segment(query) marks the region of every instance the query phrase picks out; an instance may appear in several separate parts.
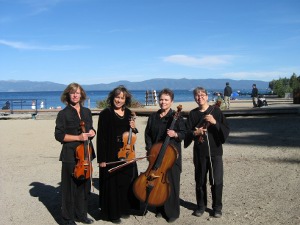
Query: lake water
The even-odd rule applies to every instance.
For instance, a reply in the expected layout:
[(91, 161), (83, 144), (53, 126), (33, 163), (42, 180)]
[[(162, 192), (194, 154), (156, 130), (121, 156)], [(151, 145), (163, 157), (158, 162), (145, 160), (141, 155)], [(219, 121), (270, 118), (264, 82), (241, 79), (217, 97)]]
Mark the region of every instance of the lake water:
[[(14, 109), (20, 109), (18, 108), (26, 109), (30, 109), (32, 105), (32, 101), (36, 102), (38, 109), (41, 107), (41, 102), (43, 102), (43, 107), (48, 109), (51, 108), (55, 108), (64, 107), (64, 103), (60, 102), (60, 97), (62, 93), (61, 91), (47, 91), (43, 92), (0, 92), (0, 106), (5, 105), (5, 102), (9, 100), (11, 104), (13, 104)], [(85, 103), (85, 106), (91, 108), (96, 108), (96, 102), (106, 99), (108, 95), (109, 91), (87, 91), (87, 96), (88, 98)], [(193, 95), (192, 91), (186, 90), (174, 90), (175, 99), (173, 100), (176, 102), (185, 102), (194, 101)], [(143, 105), (145, 105), (146, 90), (144, 91), (139, 90), (135, 91), (131, 91), (132, 97)], [(209, 94), (209, 100), (212, 100), (214, 97), (213, 92), (223, 92), (223, 90), (208, 90)], [(250, 99), (250, 95), (246, 95), (238, 96), (238, 99)], [(252, 90), (247, 90), (242, 93), (248, 93)]]

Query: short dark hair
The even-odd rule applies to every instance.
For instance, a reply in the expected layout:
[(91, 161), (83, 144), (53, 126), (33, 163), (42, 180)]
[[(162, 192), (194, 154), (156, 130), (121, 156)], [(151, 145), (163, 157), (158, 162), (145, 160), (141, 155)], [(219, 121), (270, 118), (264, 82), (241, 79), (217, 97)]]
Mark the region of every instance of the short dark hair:
[(203, 92), (207, 95), (208, 94), (206, 89), (202, 87), (196, 87), (193, 91), (194, 98), (198, 93), (199, 91)]
[(172, 101), (174, 100), (174, 93), (171, 89), (167, 88), (162, 89), (159, 93), (158, 97), (160, 100), (160, 98), (163, 94), (168, 95), (170, 96)]

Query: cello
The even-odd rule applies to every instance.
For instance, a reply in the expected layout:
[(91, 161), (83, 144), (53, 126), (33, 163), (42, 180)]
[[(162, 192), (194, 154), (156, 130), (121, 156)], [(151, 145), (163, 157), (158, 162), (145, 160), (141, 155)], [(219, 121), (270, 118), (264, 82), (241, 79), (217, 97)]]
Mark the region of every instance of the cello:
[[(90, 145), (90, 140), (86, 140), (88, 141), (85, 141), (76, 148), (76, 155), (77, 163), (75, 166), (73, 175), (76, 179), (80, 180), (84, 180), (89, 179), (92, 175), (93, 170), (92, 165), (91, 158), (92, 152), (92, 148)], [(87, 132), (85, 130), (85, 125), (84, 121), (81, 121), (80, 124), (83, 133)]]
[[(122, 136), (123, 142), (123, 147), (121, 148), (120, 149), (118, 153), (118, 159), (121, 161), (126, 161), (134, 159), (135, 157), (134, 145), (137, 138), (135, 133), (133, 132), (131, 126), (128, 133), (128, 131), (124, 132)], [(135, 118), (135, 114), (133, 111), (130, 120), (134, 120)]]
[[(167, 178), (167, 173), (169, 169), (171, 169), (175, 162), (178, 157), (178, 152), (176, 148), (171, 144), (169, 144), (170, 138), (167, 134), (167, 136), (163, 142), (158, 142), (154, 144), (151, 148), (149, 152), (149, 165), (146, 171), (140, 174), (134, 182), (133, 187), (133, 191), (136, 197), (147, 205), (154, 206), (159, 206), (163, 205), (168, 198), (170, 194), (170, 185)], [(179, 105), (175, 114), (172, 122), (169, 128), (170, 130), (174, 129), (175, 122), (179, 117), (183, 106)]]

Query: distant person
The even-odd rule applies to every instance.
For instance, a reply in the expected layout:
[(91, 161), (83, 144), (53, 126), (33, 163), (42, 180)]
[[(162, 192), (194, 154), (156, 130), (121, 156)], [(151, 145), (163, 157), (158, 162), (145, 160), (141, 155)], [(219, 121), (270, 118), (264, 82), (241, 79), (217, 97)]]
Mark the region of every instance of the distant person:
[(257, 107), (258, 105), (258, 90), (255, 83), (254, 85), (253, 83), (252, 87), (252, 91), (251, 95), (253, 104), (253, 107)]
[(40, 109), (44, 109), (44, 101), (41, 101), (40, 105)]
[(268, 106), (268, 104), (265, 98), (261, 95), (259, 95), (258, 98), (257, 107), (261, 107)]
[(206, 209), (207, 205), (207, 199), (208, 195), (207, 190), (207, 181), (208, 177), (207, 174), (209, 174), (209, 181), (211, 189), (213, 215), (216, 219), (222, 217), (222, 204), (223, 182), (223, 176), (224, 172), (223, 167), (223, 161), (222, 157), (223, 153), (223, 149), (222, 144), (224, 144), (229, 134), (230, 130), (226, 118), (218, 106), (212, 106), (208, 104), (208, 97), (206, 89), (200, 87), (196, 87), (193, 92), (195, 101), (198, 105), (198, 107), (190, 111), (187, 121), (187, 130), (184, 142), (184, 147), (187, 148), (194, 140), (193, 153), (193, 160), (195, 172), (196, 194), (197, 208), (194, 210), (193, 215), (198, 217), (202, 216)]
[(229, 82), (226, 82), (226, 87), (224, 89), (224, 100), (226, 109), (229, 109), (230, 107), (230, 98), (232, 93), (232, 89), (229, 84)]
[(36, 101), (34, 99), (32, 102), (31, 108), (35, 110), (36, 108)]
[[(71, 83), (66, 87), (61, 96), (61, 101), (66, 104), (66, 107), (58, 113), (56, 120), (55, 133), (55, 139), (61, 143), (62, 147), (60, 155), (60, 161), (62, 161), (61, 178), (61, 203), (62, 201), (61, 209), (63, 224), (71, 224), (76, 225), (75, 221), (76, 221), (86, 224), (90, 224), (94, 222), (94, 220), (87, 217), (88, 197), (91, 186), (91, 178), (82, 180), (77, 179), (73, 176), (74, 168), (77, 162), (76, 153), (76, 148), (85, 141), (91, 140), (95, 136), (96, 132), (93, 126), (91, 110), (83, 106), (83, 104), (86, 98), (86, 93), (83, 89), (82, 86), (76, 83)], [(94, 149), (91, 141), (89, 144), (93, 151), (91, 155), (91, 161), (95, 156)], [(86, 133), (83, 133), (80, 124), (83, 120)]]
[(217, 96), (215, 105), (219, 107), (221, 107), (223, 100), (220, 93), (217, 93)]
[(9, 109), (10, 109), (10, 102), (8, 101), (7, 100), (5, 104), (2, 108), (2, 110)]

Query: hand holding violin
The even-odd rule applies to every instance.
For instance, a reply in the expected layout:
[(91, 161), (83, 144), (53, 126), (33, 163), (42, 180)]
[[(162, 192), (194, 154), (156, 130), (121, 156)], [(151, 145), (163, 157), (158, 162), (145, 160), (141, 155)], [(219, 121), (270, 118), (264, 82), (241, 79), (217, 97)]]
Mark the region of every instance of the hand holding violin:
[(207, 128), (201, 127), (199, 128), (195, 127), (195, 131), (193, 132), (194, 136), (200, 136), (204, 135), (207, 130)]
[(106, 167), (106, 162), (101, 162), (100, 164), (99, 162), (99, 167), (104, 168), (102, 167)]
[(78, 137), (80, 142), (81, 141), (86, 141), (90, 138), (95, 136), (95, 132), (92, 128), (88, 133), (81, 133)]
[(205, 121), (212, 125), (215, 125), (216, 123), (216, 121), (214, 117), (210, 114), (209, 114), (205, 116), (204, 119)]
[(78, 136), (79, 140), (79, 141), (83, 141), (83, 142), (88, 140), (90, 136), (90, 134), (88, 133), (82, 133)]
[(194, 136), (204, 135), (207, 130), (208, 126), (211, 125), (215, 125), (216, 123), (216, 121), (214, 117), (210, 114), (209, 114), (204, 117), (204, 123), (200, 126), (202, 127), (195, 127)]
[(135, 120), (131, 119), (129, 123), (131, 129), (134, 130), (136, 129)]

